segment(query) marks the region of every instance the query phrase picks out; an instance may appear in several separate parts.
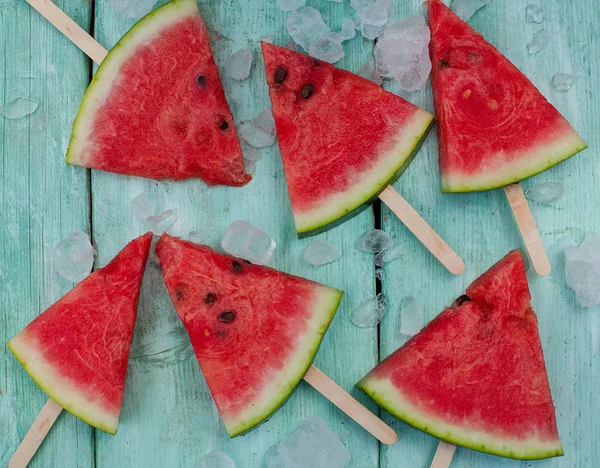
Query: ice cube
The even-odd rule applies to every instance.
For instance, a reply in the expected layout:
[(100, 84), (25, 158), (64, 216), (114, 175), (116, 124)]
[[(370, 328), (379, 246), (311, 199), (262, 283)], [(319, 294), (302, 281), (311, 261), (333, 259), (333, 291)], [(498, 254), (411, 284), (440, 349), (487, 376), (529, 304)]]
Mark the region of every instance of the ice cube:
[(348, 19), (343, 22), (342, 27), (340, 33), (342, 40), (348, 40), (354, 38), (356, 34), (356, 30), (354, 21), (352, 19)]
[(565, 249), (565, 272), (567, 284), (575, 291), (577, 300), (582, 307), (594, 307), (600, 305), (600, 238), (594, 233), (588, 233), (579, 247), (574, 246), (570, 246)]
[(296, 431), (268, 450), (265, 457), (267, 468), (342, 468), (350, 462), (350, 453), (343, 444), (319, 416), (311, 416), (306, 419)]
[(384, 253), (383, 260), (385, 263), (389, 263), (394, 261), (402, 257), (405, 253), (405, 252), (402, 247), (398, 246), (391, 249)]
[(306, 4), (306, 0), (277, 0), (280, 9), (284, 11), (292, 11), (304, 6)]
[(364, 38), (373, 40), (380, 37), (384, 30), (384, 26), (393, 15), (393, 8), (391, 0), (376, 0), (376, 1), (368, 5), (357, 8), (355, 13), (354, 20), (356, 27), (362, 34)]
[(355, 325), (361, 328), (368, 328), (377, 326), (385, 314), (387, 303), (386, 297), (381, 292), (375, 296), (365, 300), (358, 305), (352, 312), (351, 319)]
[(79, 282), (89, 275), (94, 262), (95, 251), (90, 242), (89, 236), (83, 232), (74, 232), (55, 245), (53, 252), (53, 258), (54, 266), (59, 275), (68, 280), (74, 282)]
[(453, 12), (457, 14), (463, 21), (468, 21), (476, 11), (488, 4), (492, 0), (453, 0), (451, 8)]
[(153, 7), (157, 0), (111, 0), (112, 5), (114, 9), (122, 15), (135, 19), (140, 19), (151, 11), (152, 11)]
[(413, 297), (407, 296), (402, 299), (400, 315), (401, 325), (400, 331), (403, 335), (412, 336), (416, 335), (420, 331), (423, 326), (423, 313)]
[(527, 189), (525, 193), (526, 196), (530, 201), (538, 203), (551, 203), (556, 201), (561, 198), (564, 193), (564, 188), (562, 184), (557, 182), (550, 182), (546, 183), (535, 185)]
[(272, 145), (274, 143), (276, 136), (276, 130), (274, 118), (271, 109), (266, 108), (251, 121), (246, 120), (242, 121), (238, 127), (238, 131), (241, 137), (249, 144), (254, 147), (263, 147)]
[(227, 230), (221, 243), (223, 250), (231, 255), (244, 259), (256, 264), (263, 265), (267, 265), (270, 261), (276, 245), (275, 241), (267, 234), (263, 231), (254, 227), (246, 221), (239, 220), (232, 223)]
[(393, 248), (393, 239), (385, 231), (378, 229), (372, 229), (362, 234), (358, 240), (358, 247), (365, 252), (371, 252), (375, 253), (384, 251)]
[(311, 7), (305, 6), (293, 11), (289, 14), (286, 22), (287, 26), (288, 32), (295, 42), (308, 52), (310, 50), (310, 46), (319, 40), (326, 37), (331, 31), (329, 27), (325, 24), (319, 11)]
[(257, 150), (257, 149), (253, 147), (248, 144), (243, 140), (241, 142), (241, 146), (244, 159), (250, 161), (255, 162), (259, 160), (260, 158), (260, 154)]
[(227, 65), (230, 76), (236, 80), (245, 80), (249, 76), (253, 61), (253, 56), (252, 51), (245, 49), (241, 49), (231, 55), (228, 60), (228, 65)]
[(39, 101), (38, 100), (25, 97), (20, 97), (0, 107), (0, 115), (1, 115), (8, 119), (19, 119), (31, 114), (35, 112), (39, 105)]
[(196, 468), (235, 468), (235, 465), (231, 458), (228, 455), (221, 451), (213, 451), (207, 455), (202, 458), (196, 466)]
[(358, 71), (359, 75), (377, 84), (377, 85), (381, 85), (383, 81), (379, 73), (375, 68), (375, 62), (374, 57), (370, 56), (366, 63), (361, 66)]
[(176, 210), (168, 209), (158, 215), (151, 216), (146, 218), (146, 222), (149, 230), (150, 230), (156, 235), (161, 235), (169, 231), (178, 218)]
[(573, 75), (562, 73), (556, 73), (552, 79), (552, 83), (553, 87), (559, 91), (568, 91), (573, 86), (574, 80)]
[(342, 251), (333, 245), (325, 241), (317, 240), (313, 240), (306, 249), (304, 253), (304, 257), (305, 261), (315, 266), (320, 266), (337, 261), (342, 256)]
[(256, 167), (256, 161), (244, 158), (244, 165), (245, 173), (250, 175), (254, 174)]
[(146, 193), (142, 193), (131, 200), (130, 207), (132, 213), (137, 219), (144, 220), (149, 217), (155, 215), (155, 205), (153, 201), (149, 199)]
[(342, 39), (340, 33), (330, 33), (325, 37), (320, 39), (311, 45), (309, 49), (309, 54), (314, 57), (333, 64), (345, 56), (342, 48)]
[(536, 23), (538, 24), (543, 22), (544, 18), (544, 14), (542, 9), (538, 6), (534, 4), (529, 4), (526, 8), (526, 22), (532, 23)]
[(550, 37), (548, 32), (542, 29), (534, 34), (531, 41), (526, 45), (528, 52), (532, 55), (538, 53), (548, 42)]
[(376, 267), (383, 267), (385, 263), (384, 256), (385, 258), (385, 252), (383, 251), (379, 251), (381, 252), (376, 252), (374, 255), (374, 263)]
[(204, 237), (201, 232), (195, 231), (190, 231), (188, 235), (188, 237), (189, 241), (198, 244), (202, 244), (203, 242)]

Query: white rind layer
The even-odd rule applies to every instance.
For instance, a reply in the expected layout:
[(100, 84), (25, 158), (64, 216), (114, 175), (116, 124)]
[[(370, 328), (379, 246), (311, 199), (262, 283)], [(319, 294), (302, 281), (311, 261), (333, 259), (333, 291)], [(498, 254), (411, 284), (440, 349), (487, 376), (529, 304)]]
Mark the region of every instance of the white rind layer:
[(393, 148), (380, 157), (376, 166), (367, 171), (357, 175), (357, 179), (349, 186), (348, 190), (340, 193), (336, 193), (325, 199), (318, 205), (306, 211), (294, 210), (293, 214), (297, 233), (302, 234), (317, 230), (326, 225), (332, 223), (368, 202), (385, 188), (393, 176), (405, 163), (411, 156), (431, 124), (433, 120), (433, 115), (419, 108), (412, 118), (394, 138), (396, 142)]
[(503, 437), (480, 430), (448, 423), (442, 419), (429, 414), (426, 409), (415, 405), (396, 387), (389, 380), (369, 375), (358, 383), (357, 387), (366, 393), (391, 414), (415, 427), (435, 436), (449, 443), (488, 453), (511, 458), (529, 460), (540, 459), (563, 455), (563, 448), (559, 439), (553, 441), (541, 440), (537, 435), (533, 434), (526, 439)]
[(73, 126), (73, 131), (66, 159), (67, 163), (86, 167), (88, 162), (86, 156), (90, 154), (89, 147), (92, 143), (90, 137), (93, 131), (96, 113), (103, 105), (117, 81), (121, 67), (134, 53), (141, 46), (149, 43), (164, 30), (184, 19), (200, 15), (197, 4), (195, 0), (174, 0), (150, 13), (132, 27), (110, 51), (98, 69), (84, 96)]
[(304, 376), (312, 362), (324, 335), (337, 309), (343, 293), (339, 290), (316, 284), (316, 297), (312, 307), (313, 315), (303, 335), (299, 337), (294, 354), (288, 358), (281, 370), (273, 371), (271, 376), (265, 377), (264, 381), (267, 382), (260, 395), (253, 402), (248, 404), (248, 409), (232, 417), (221, 415), (229, 435), (234, 437), (248, 431), (267, 418), (282, 405)]
[(95, 427), (111, 434), (116, 434), (118, 425), (119, 412), (109, 412), (100, 410), (101, 403), (92, 399), (89, 391), (85, 395), (71, 381), (60, 374), (38, 349), (35, 342), (22, 331), (8, 342), (8, 346), (19, 361), (35, 382), (57, 403), (70, 413)]

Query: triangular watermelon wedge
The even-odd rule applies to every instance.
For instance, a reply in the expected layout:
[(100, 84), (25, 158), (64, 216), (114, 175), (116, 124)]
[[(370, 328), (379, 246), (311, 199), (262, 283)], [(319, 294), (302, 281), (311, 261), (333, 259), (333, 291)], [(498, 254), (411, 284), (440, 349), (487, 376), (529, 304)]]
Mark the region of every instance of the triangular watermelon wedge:
[(556, 419), (542, 351), (536, 317), (531, 307), (527, 279), (521, 253), (515, 249), (470, 285), (466, 292), (415, 336), (371, 371), (357, 386), (393, 415), (418, 428), (450, 443), (501, 456), (519, 459), (538, 459), (562, 455), (563, 451), (557, 430)]
[(266, 419), (285, 402), (303, 377), (310, 365), (341, 300), (342, 291), (262, 266), (247, 263), (242, 260), (220, 254), (207, 247), (180, 240), (165, 234), (157, 243), (156, 252), (163, 268), (165, 282), (176, 310), (187, 330), (200, 367), (229, 435), (234, 437), (250, 430)]
[(438, 0), (429, 0), (428, 5), (431, 34), (430, 53), (432, 64), (431, 76), (438, 130), (441, 188), (443, 192), (466, 192), (492, 189), (514, 183), (548, 169), (584, 149), (586, 145), (564, 117), (552, 106), (527, 77), (494, 47)]
[(327, 63), (273, 44), (261, 42), (266, 69), (266, 74), (294, 219), (298, 236), (305, 237), (332, 228), (364, 208), (401, 175), (412, 160), (432, 124), (433, 116), (370, 81)]
[(116, 434), (122, 402), (130, 348), (136, 316), (141, 284), (153, 235), (148, 233), (130, 242), (107, 266), (95, 271), (8, 342), (8, 346), (36, 383), (54, 400), (66, 410), (93, 426), (111, 434)]
[(210, 46), (207, 29), (201, 17), (195, 0), (174, 0), (150, 13), (131, 28), (108, 54), (98, 69), (82, 101), (74, 126), (67, 157), (68, 163), (100, 170), (155, 179), (173, 179), (200, 178), (210, 185), (220, 184), (234, 186), (244, 185), (252, 179), (244, 170), (243, 158), (233, 119), (227, 102)]

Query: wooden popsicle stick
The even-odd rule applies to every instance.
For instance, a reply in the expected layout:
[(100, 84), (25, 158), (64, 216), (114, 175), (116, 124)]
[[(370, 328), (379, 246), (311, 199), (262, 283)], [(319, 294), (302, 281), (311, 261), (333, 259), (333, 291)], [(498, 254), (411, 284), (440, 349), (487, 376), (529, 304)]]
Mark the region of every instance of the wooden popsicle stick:
[(103, 47), (71, 18), (50, 0), (25, 0), (35, 9), (85, 53), (99, 65), (109, 52)]
[(429, 468), (447, 468), (449, 467), (455, 451), (456, 450), (456, 446), (447, 443), (443, 441), (440, 441), (435, 454), (432, 462)]
[(505, 192), (514, 215), (530, 259), (537, 274), (541, 276), (545, 276), (549, 274), (551, 270), (551, 266), (541, 238), (521, 186), (518, 182), (504, 187)]
[(464, 272), (465, 268), (464, 262), (428, 224), (404, 198), (390, 185), (378, 196), (398, 217), (426, 248), (452, 273), (456, 275), (460, 275)]
[(397, 441), (397, 436), (395, 431), (338, 385), (325, 374), (314, 366), (312, 364), (303, 379), (351, 418), (381, 442), (387, 445), (391, 445)]
[(8, 463), (8, 468), (22, 468), (26, 467), (35, 454), (41, 444), (50, 430), (63, 408), (57, 403), (53, 399), (49, 398), (21, 443)]

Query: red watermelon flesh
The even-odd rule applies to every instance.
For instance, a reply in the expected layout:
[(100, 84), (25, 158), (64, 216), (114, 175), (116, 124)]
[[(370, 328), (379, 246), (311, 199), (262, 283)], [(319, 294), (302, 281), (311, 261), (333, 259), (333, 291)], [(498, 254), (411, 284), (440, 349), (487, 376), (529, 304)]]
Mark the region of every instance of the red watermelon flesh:
[(136, 24), (109, 53), (100, 66), (83, 100), (73, 128), (73, 132), (67, 156), (68, 163), (111, 172), (157, 179), (173, 179), (200, 178), (210, 185), (220, 184), (234, 186), (246, 185), (252, 177), (245, 173), (241, 148), (210, 46), (207, 29), (201, 17), (195, 0), (174, 0), (152, 12)]
[(389, 412), (408, 423), (450, 443), (493, 454), (520, 459), (537, 459), (563, 455), (563, 451), (557, 430), (556, 419), (541, 346), (536, 317), (530, 305), (530, 295), (521, 252), (514, 250), (468, 287), (466, 293), (425, 327), (422, 331), (386, 359), (356, 385), (364, 391)]
[(93, 426), (112, 434), (116, 433), (123, 396), (130, 347), (136, 316), (141, 283), (153, 234), (148, 233), (130, 242), (106, 267), (95, 271), (8, 342), (9, 347), (33, 379), (48, 395), (65, 409)]
[(300, 236), (311, 235), (333, 227), (375, 199), (377, 195), (400, 176), (412, 159), (432, 123), (433, 116), (370, 81), (329, 64), (286, 48), (263, 42), (261, 44), (266, 68), (266, 74), (296, 229)]
[(430, 54), (432, 62), (431, 75), (436, 115), (438, 122), (439, 158), (442, 192), (463, 192), (490, 189), (510, 184), (541, 172), (586, 148), (585, 144), (564, 117), (553, 107), (533, 84), (500, 52), (438, 0), (428, 0), (429, 22), (431, 31)]
[(157, 244), (156, 252), (164, 271), (164, 279), (177, 312), (187, 330), (200, 367), (229, 435), (233, 437), (249, 430), (270, 416), (288, 397), (302, 378), (310, 365), (341, 299), (341, 291), (304, 279), (218, 253), (207, 247), (180, 240), (165, 234)]

